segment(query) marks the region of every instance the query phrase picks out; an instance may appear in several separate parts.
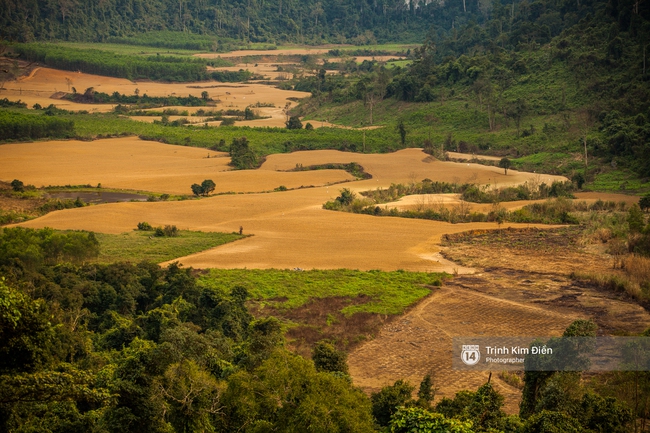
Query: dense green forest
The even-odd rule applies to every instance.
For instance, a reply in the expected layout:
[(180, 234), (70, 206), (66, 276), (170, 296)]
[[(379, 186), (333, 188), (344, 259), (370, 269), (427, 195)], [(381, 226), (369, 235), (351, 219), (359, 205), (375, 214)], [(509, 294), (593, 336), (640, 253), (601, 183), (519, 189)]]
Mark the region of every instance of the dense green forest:
[[(514, 168), (574, 175), (579, 169), (591, 183), (607, 166), (628, 168), (644, 179), (650, 175), (650, 73), (646, 65), (650, 36), (650, 7), (639, 3), (609, 2), (563, 3), (539, 1), (533, 3), (523, 2), (503, 6), (496, 2), (486, 2), (485, 16), (458, 23), (451, 30), (440, 25), (431, 26), (426, 42), (410, 54), (413, 63), (404, 67), (391, 67), (368, 61), (356, 66), (355, 80), (348, 80), (324, 71), (297, 81), (294, 88), (312, 92), (312, 100), (304, 102), (298, 111), (309, 119), (329, 118), (351, 126), (377, 124), (400, 130), (401, 144), (422, 147), (441, 158), (440, 150), (512, 156)], [(450, 14), (455, 6), (445, 4), (444, 10)], [(582, 161), (576, 161), (576, 155), (582, 155)]]
[[(215, 37), (210, 44), (205, 37), (194, 39), (185, 38), (181, 46), (193, 49), (219, 49), (219, 37), (233, 38), (244, 41), (278, 43), (288, 41), (306, 43), (332, 42), (361, 44), (379, 41), (401, 41), (420, 42), (427, 33), (456, 35), (460, 45), (473, 45), (481, 41), (481, 32), (463, 30), (464, 26), (482, 25), (500, 44), (543, 42), (560, 33), (562, 29), (575, 24), (588, 13), (593, 13), (599, 1), (519, 1), (514, 3), (484, 0), (472, 0), (452, 2), (434, 2), (422, 0), (338, 0), (334, 1), (302, 0), (217, 0), (210, 2), (192, 0), (184, 2), (165, 0), (109, 0), (98, 3), (87, 0), (62, 0), (52, 2), (1, 0), (0, 8), (0, 36), (17, 41), (58, 40), (129, 42), (124, 37), (155, 31), (168, 30)], [(634, 14), (644, 16), (648, 9), (647, 2), (625, 2), (611, 1), (609, 8), (628, 10), (620, 16), (623, 21), (635, 22)], [(180, 41), (170, 41), (177, 48)]]

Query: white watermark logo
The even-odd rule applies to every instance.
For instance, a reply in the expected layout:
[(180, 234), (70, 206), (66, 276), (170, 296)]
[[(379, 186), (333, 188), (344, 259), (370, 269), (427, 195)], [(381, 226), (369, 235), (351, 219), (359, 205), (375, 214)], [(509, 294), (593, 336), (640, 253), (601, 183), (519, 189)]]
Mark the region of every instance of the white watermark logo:
[(461, 358), (464, 364), (471, 366), (476, 365), (480, 360), (480, 345), (462, 345)]

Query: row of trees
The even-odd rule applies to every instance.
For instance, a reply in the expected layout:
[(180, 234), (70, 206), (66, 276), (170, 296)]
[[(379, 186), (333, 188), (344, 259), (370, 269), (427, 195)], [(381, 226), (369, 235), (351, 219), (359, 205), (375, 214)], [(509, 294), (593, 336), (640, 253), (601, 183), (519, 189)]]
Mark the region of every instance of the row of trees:
[(73, 136), (74, 132), (74, 121), (45, 115), (23, 114), (6, 110), (0, 110), (0, 139), (5, 140), (28, 140), (44, 138), (65, 138)]
[(101, 50), (94, 50), (78, 49), (48, 44), (33, 44), (15, 44), (14, 49), (23, 59), (34, 62), (39, 62), (51, 67), (64, 70), (75, 71), (135, 80), (141, 79), (180, 82), (202, 81), (211, 79), (222, 82), (239, 82), (249, 80), (253, 75), (248, 71), (207, 71), (207, 61), (200, 59), (165, 56), (136, 56), (122, 55)]

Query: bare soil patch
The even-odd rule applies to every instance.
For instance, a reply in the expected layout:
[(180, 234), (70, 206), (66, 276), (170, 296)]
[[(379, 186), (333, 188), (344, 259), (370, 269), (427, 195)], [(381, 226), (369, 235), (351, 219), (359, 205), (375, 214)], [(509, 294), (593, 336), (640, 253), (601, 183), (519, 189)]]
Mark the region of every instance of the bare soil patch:
[[(574, 281), (569, 275), (577, 268), (595, 270), (611, 268), (611, 262), (605, 255), (588, 252), (578, 246), (576, 241), (581, 235), (580, 228), (569, 227), (550, 230), (525, 229), (515, 230), (477, 231), (444, 236), (444, 256), (460, 264), (477, 268), (477, 273), (454, 278), (397, 321), (383, 327), (376, 339), (357, 348), (349, 357), (350, 370), (356, 384), (370, 393), (400, 378), (407, 378), (415, 384), (428, 372), (434, 372), (440, 397), (451, 397), (460, 389), (475, 389), (487, 380), (487, 373), (456, 372), (451, 369), (451, 339), (455, 336), (558, 336), (575, 319), (593, 319), (603, 334), (639, 333), (650, 325), (650, 314), (626, 295), (603, 290), (591, 285)], [(520, 392), (493, 375), (492, 380), (506, 399), (506, 412), (517, 413), (520, 399)]]
[(347, 316), (339, 312), (344, 308), (351, 305), (357, 305), (371, 302), (373, 298), (363, 295), (355, 297), (339, 297), (317, 298), (311, 300), (306, 304), (300, 307), (291, 309), (279, 309), (268, 306), (261, 308), (255, 304), (251, 306), (255, 316), (275, 316), (294, 324), (288, 331), (286, 335), (292, 350), (308, 358), (311, 358), (311, 351), (315, 343), (323, 339), (327, 339), (338, 342), (342, 349), (350, 350), (366, 340), (372, 339), (382, 324), (389, 320), (384, 316), (362, 312)]

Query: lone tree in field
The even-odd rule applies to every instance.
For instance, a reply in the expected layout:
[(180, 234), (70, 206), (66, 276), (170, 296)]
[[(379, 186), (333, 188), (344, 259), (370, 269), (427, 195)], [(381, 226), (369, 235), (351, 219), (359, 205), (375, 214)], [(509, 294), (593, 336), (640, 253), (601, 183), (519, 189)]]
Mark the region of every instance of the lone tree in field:
[(405, 145), (405, 142), (407, 134), (407, 130), (403, 121), (404, 120), (400, 120), (396, 128), (400, 136), (402, 146), (403, 145)]
[(511, 166), (511, 161), (506, 157), (505, 157), (501, 159), (499, 163), (499, 167), (504, 169), (505, 175), (507, 175), (507, 172), (508, 170)]
[(191, 185), (191, 189), (193, 193), (197, 196), (207, 196), (214, 191), (216, 185), (211, 179), (206, 179), (200, 184), (195, 184)]
[(286, 123), (286, 128), (289, 129), (302, 129), (303, 126), (299, 116), (291, 116), (287, 122)]
[(208, 195), (213, 192), (216, 186), (216, 185), (211, 179), (207, 179), (202, 182), (201, 186), (203, 191), (203, 195), (207, 196)]
[(14, 179), (11, 183), (12, 189), (16, 192), (23, 192), (24, 190), (24, 183), (21, 181), (17, 179)]

